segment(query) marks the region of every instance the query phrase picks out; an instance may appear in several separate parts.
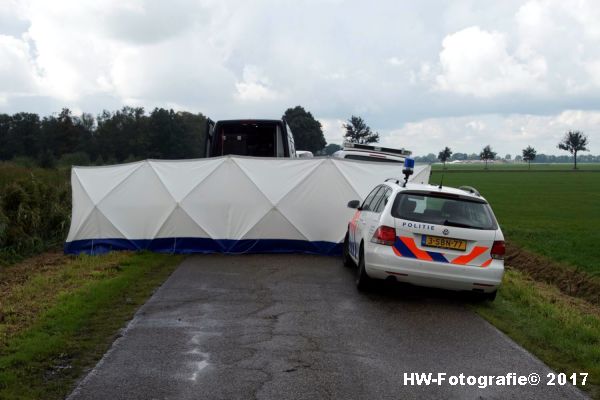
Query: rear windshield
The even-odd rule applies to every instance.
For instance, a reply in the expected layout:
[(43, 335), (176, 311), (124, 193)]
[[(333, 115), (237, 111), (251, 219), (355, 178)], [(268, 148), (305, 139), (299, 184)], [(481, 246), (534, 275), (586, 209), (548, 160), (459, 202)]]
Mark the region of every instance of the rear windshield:
[(484, 202), (471, 201), (456, 197), (447, 197), (442, 195), (436, 194), (408, 193), (404, 192), (398, 194), (395, 199), (392, 209), (392, 217), (433, 224), (487, 230), (493, 230), (497, 229), (497, 224), (493, 214), (488, 204)]
[(249, 156), (266, 157), (270, 157), (283, 156), (283, 149), (281, 139), (278, 134), (277, 124), (271, 123), (241, 123), (227, 123), (221, 124), (215, 146), (215, 155), (219, 156), (228, 154)]

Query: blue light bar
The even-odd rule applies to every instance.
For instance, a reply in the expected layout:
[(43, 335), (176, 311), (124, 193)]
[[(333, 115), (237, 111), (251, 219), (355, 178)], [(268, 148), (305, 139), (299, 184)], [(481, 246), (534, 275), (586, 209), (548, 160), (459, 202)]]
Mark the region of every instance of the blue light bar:
[(405, 158), (404, 165), (405, 168), (412, 169), (414, 168), (415, 163), (414, 159), (410, 158)]

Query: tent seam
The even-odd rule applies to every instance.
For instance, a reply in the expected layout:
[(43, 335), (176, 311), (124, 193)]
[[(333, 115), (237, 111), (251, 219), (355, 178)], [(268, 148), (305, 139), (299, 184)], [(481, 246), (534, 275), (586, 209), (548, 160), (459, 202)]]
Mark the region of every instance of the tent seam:
[(356, 195), (360, 198), (361, 196), (357, 189), (356, 188), (341, 169), (338, 167), (337, 163), (332, 160), (331, 161), (333, 165), (334, 165), (336, 169), (344, 179), (354, 191)]
[(161, 178), (160, 176), (149, 161), (148, 162), (150, 167), (154, 173), (154, 174), (161, 183), (161, 184), (166, 191), (167, 193), (174, 203), (174, 206), (164, 219), (160, 224), (153, 234), (151, 239), (155, 239), (162, 228), (165, 225), (169, 218), (174, 212), (179, 204), (175, 198), (173, 196), (164, 182)]
[(193, 191), (197, 189), (200, 184), (201, 184), (213, 174), (216, 170), (222, 166), (226, 159), (227, 158), (223, 158), (223, 161), (222, 161), (208, 174), (201, 180), (195, 184), (185, 196), (183, 196), (179, 203), (181, 204)]
[(240, 237), (240, 240), (261, 221), (267, 216), (272, 209), (276, 208), (276, 205), (265, 195), (261, 189), (252, 179), (240, 165), (232, 157), (232, 160), (237, 167), (243, 174), (254, 186), (263, 197), (268, 201), (271, 206), (265, 213), (265, 214), (255, 221), (255, 223), (243, 232)]
[(238, 168), (255, 187), (263, 197), (267, 199), (267, 201), (272, 205), (270, 206), (275, 206), (275, 204), (265, 195), (261, 189), (244, 170), (234, 159), (232, 159), (234, 163)]
[[(76, 231), (73, 233), (73, 237), (76, 237), (79, 233), (85, 224), (86, 223), (96, 207), (96, 205), (87, 192), (87, 191), (83, 190), (83, 191), (85, 195), (90, 201), (93, 206), (92, 208), (83, 219), (79, 226), (78, 226)], [(78, 175), (77, 174), (77, 178), (79, 182), (81, 187), (83, 188), (83, 185), (82, 185)], [(76, 192), (72, 191), (72, 196), (73, 198)], [(71, 237), (70, 232), (67, 236), (68, 238)], [(74, 204), (74, 199), (72, 198), (72, 204)], [(71, 187), (73, 187), (72, 181), (71, 183)]]
[(284, 194), (274, 206), (277, 207), (291, 192), (303, 183), (317, 170), (318, 166), (319, 166), (325, 162), (322, 160), (304, 177), (293, 187), (285, 194)]
[(264, 216), (260, 218), (258, 222), (244, 233), (244, 235), (238, 240), (256, 240), (258, 239), (249, 238), (245, 238), (245, 235), (251, 230), (268, 216), (271, 211), (275, 210), (299, 233), (305, 240), (311, 242), (308, 238), (305, 233), (304, 233), (297, 227), (275, 206), (273, 206)]
[[(180, 204), (180, 209), (187, 214), (190, 219), (201, 229), (209, 236), (209, 238), (218, 242), (219, 239), (216, 239), (213, 234), (206, 229), (202, 227), (190, 213)], [(219, 246), (221, 246), (224, 250), (224, 248), (219, 242)]]
[[(110, 194), (119, 186), (144, 165), (144, 162), (142, 162), (125, 177), (114, 186), (110, 189), (96, 202), (92, 199), (92, 202), (96, 205), (100, 204), (101, 202), (105, 200), (108, 195)], [(87, 189), (86, 192), (87, 194)]]

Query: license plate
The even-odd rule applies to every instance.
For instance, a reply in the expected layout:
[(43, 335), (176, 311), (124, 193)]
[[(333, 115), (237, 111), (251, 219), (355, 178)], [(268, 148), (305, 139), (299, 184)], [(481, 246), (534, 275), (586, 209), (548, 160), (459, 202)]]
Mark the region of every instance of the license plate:
[(467, 246), (467, 242), (465, 240), (449, 238), (426, 235), (423, 234), (421, 244), (424, 246), (440, 248), (456, 250), (465, 251)]

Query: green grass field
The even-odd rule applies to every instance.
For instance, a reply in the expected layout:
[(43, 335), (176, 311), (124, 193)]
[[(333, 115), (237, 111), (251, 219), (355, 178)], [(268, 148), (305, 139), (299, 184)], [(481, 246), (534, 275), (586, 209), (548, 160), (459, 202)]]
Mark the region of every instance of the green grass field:
[(450, 186), (468, 185), (476, 187), (491, 204), (507, 239), (521, 247), (565, 264), (571, 265), (594, 274), (600, 273), (600, 247), (597, 243), (599, 235), (597, 230), (600, 225), (600, 164), (585, 164), (587, 171), (596, 168), (597, 172), (577, 172), (569, 171), (559, 172), (538, 170), (534, 171), (513, 172), (512, 167), (505, 167), (503, 171), (496, 165), (496, 172), (482, 170), (465, 172), (451, 166), (446, 172), (435, 166), (430, 181), (438, 184), (444, 174), (443, 183)]
[[(527, 163), (488, 163), (488, 171), (514, 171), (518, 170), (541, 171), (573, 171), (573, 164), (571, 163), (538, 164), (532, 163), (530, 168)], [(458, 163), (456, 164), (446, 164), (446, 170), (451, 171), (455, 171), (460, 170), (465, 171), (469, 171), (473, 170), (480, 171), (484, 169), (485, 164), (481, 163)], [(600, 171), (600, 164), (596, 163), (578, 163), (578, 170), (587, 171), (593, 170)], [(441, 163), (432, 164), (433, 169), (436, 171), (444, 169)]]

